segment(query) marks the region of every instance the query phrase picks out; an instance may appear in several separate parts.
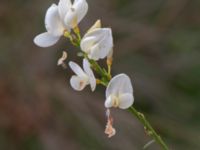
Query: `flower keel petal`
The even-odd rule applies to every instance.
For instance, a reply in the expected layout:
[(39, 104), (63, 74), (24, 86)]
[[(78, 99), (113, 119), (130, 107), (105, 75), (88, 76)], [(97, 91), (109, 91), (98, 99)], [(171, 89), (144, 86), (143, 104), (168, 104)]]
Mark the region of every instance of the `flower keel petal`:
[(74, 76), (71, 77), (70, 82), (71, 85), (73, 89), (77, 91), (81, 91), (85, 88), (88, 83), (88, 80), (84, 78), (79, 77), (74, 75)]
[(111, 108), (113, 106), (112, 97), (113, 96), (109, 96), (106, 100), (104, 104), (105, 107), (107, 108)]

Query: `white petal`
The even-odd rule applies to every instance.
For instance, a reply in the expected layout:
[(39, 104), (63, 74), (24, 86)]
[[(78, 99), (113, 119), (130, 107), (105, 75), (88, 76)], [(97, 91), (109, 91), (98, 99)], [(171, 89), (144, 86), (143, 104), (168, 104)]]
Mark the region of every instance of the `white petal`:
[(40, 34), (34, 38), (34, 42), (37, 46), (42, 47), (48, 47), (54, 45), (56, 42), (57, 44), (57, 41), (61, 38), (57, 36), (54, 36), (50, 34), (47, 32), (45, 33)]
[(70, 61), (69, 64), (70, 67), (77, 76), (82, 77), (87, 77), (86, 73), (85, 73), (79, 65), (74, 62)]
[(112, 49), (113, 48), (107, 47), (103, 47), (106, 45), (103, 43), (99, 43), (101, 42), (98, 43), (92, 47), (91, 46), (90, 53), (89, 55), (88, 55), (90, 59), (97, 60), (102, 59), (109, 55), (109, 54)]
[(106, 108), (111, 108), (113, 104), (112, 100), (112, 96), (110, 96), (108, 97), (107, 98), (105, 102), (104, 105)]
[(84, 89), (88, 83), (88, 82), (87, 78), (85, 78), (79, 77), (74, 75), (74, 76), (71, 77), (70, 82), (71, 85), (74, 90), (80, 91)]
[(46, 13), (45, 20), (45, 24), (47, 31), (55, 36), (60, 36), (62, 35), (64, 31), (64, 27), (61, 19), (60, 18), (58, 11), (58, 6), (54, 4), (50, 7), (49, 7)]
[(100, 43), (96, 44), (95, 45), (91, 47), (90, 52), (88, 55), (89, 58), (95, 60), (95, 61), (99, 60), (100, 56), (101, 51), (100, 53), (101, 49), (99, 48), (99, 44)]
[(83, 66), (84, 70), (88, 76), (89, 77), (89, 81), (91, 88), (92, 91), (94, 91), (96, 87), (96, 79), (92, 70), (90, 66), (90, 64), (87, 59), (84, 59), (83, 62)]
[(64, 21), (65, 16), (71, 7), (72, 5), (71, 0), (60, 0), (58, 4), (58, 8), (59, 14), (62, 20), (63, 19)]
[(87, 0), (75, 0), (73, 6), (71, 6), (75, 9), (77, 16), (78, 21), (77, 19), (78, 23), (77, 21), (78, 24), (84, 17), (87, 13), (88, 9), (88, 5), (86, 1)]
[(84, 38), (81, 40), (81, 47), (82, 51), (87, 52), (85, 53), (89, 53), (91, 48), (94, 44), (97, 39), (97, 37), (93, 36), (89, 36)]
[(112, 32), (110, 28), (105, 28), (103, 29), (104, 31), (104, 36), (99, 43), (100, 54), (100, 58), (102, 59), (106, 57), (109, 53), (113, 47), (113, 43)]
[(119, 95), (127, 93), (132, 94), (133, 94), (133, 90), (130, 78), (125, 74), (120, 74), (112, 78), (107, 87), (106, 92), (106, 98), (107, 98), (111, 95), (119, 96)]
[(64, 19), (65, 25), (71, 28), (73, 28), (77, 26), (78, 22), (78, 18), (77, 13), (74, 8), (70, 8), (70, 9), (67, 13)]
[(119, 108), (123, 109), (127, 109), (128, 107), (129, 109), (130, 105), (131, 107), (134, 101), (134, 99), (133, 94), (126, 93), (119, 96)]
[(113, 47), (113, 43), (112, 32), (110, 28), (95, 28), (97, 29), (93, 29), (93, 31), (88, 32), (83, 38), (81, 42), (81, 47), (84, 52), (88, 53), (90, 59), (99, 60), (97, 59), (102, 59), (109, 55), (109, 54)]

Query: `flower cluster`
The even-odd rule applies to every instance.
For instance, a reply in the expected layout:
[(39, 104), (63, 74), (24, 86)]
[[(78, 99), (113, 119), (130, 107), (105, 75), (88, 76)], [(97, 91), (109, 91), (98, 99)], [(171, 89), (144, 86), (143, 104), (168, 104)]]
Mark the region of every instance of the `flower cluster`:
[[(80, 48), (78, 54), (83, 60), (83, 67), (72, 61), (68, 63), (75, 75), (71, 76), (70, 83), (73, 89), (77, 91), (82, 91), (88, 84), (93, 92), (95, 90), (97, 85), (100, 84), (106, 86), (106, 99), (104, 105), (106, 109), (107, 123), (105, 133), (108, 134), (108, 137), (115, 135), (116, 131), (113, 127), (113, 119), (110, 112), (110, 108), (115, 108), (126, 109), (133, 105), (134, 99), (133, 94), (133, 90), (130, 78), (125, 74), (120, 74), (112, 77), (111, 73), (111, 69), (113, 57), (113, 39), (112, 32), (111, 28), (103, 28), (100, 20), (97, 20), (93, 26), (87, 31), (83, 37), (81, 37), (80, 32), (78, 25), (83, 18), (86, 14), (88, 10), (88, 5), (86, 0), (75, 0), (72, 4), (71, 0), (60, 0), (58, 5), (52, 4), (48, 9), (46, 13), (45, 20), (45, 26), (47, 31), (35, 37), (34, 42), (37, 45), (41, 47), (48, 47), (54, 45), (63, 35), (66, 39), (67, 37), (73, 45)], [(58, 60), (58, 65), (62, 65), (65, 69), (66, 67), (65, 62), (68, 56), (67, 52), (63, 52), (63, 56)], [(106, 59), (107, 65), (107, 69), (101, 67), (97, 62), (102, 59)]]

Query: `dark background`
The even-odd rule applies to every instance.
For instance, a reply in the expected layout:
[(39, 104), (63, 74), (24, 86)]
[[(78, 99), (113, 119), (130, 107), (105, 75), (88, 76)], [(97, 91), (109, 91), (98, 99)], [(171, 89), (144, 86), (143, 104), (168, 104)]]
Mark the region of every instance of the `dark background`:
[[(63, 37), (55, 46), (44, 49), (38, 47), (33, 44), (33, 38), (39, 33), (45, 31), (44, 24), (44, 18), (46, 10), (52, 3), (58, 3), (58, 1), (48, 0), (44, 1), (38, 0), (1, 0), (0, 5), (0, 150), (134, 150), (141, 150), (144, 144), (151, 140), (144, 132), (142, 125), (126, 111), (118, 110), (112, 110), (115, 120), (115, 126), (117, 130), (117, 135), (109, 140), (104, 134), (104, 128), (106, 123), (104, 103), (105, 97), (104, 88), (100, 87), (93, 93), (91, 93), (89, 87), (82, 92), (77, 92), (72, 89), (69, 84), (69, 80), (72, 73), (69, 69), (65, 70), (56, 66), (57, 60), (61, 55), (63, 50), (67, 50), (69, 54), (69, 60), (82, 61), (74, 56), (76, 51)], [(194, 0), (87, 0), (89, 4), (89, 11), (86, 17), (80, 24), (82, 33), (86, 31), (98, 18), (102, 19), (103, 25), (108, 27), (112, 27), (115, 44), (113, 74), (126, 73), (132, 78), (134, 89), (135, 101), (134, 106), (145, 114), (155, 128), (161, 135), (172, 150), (200, 150), (200, 87), (200, 0)], [(160, 148), (154, 143), (148, 150), (156, 150)]]

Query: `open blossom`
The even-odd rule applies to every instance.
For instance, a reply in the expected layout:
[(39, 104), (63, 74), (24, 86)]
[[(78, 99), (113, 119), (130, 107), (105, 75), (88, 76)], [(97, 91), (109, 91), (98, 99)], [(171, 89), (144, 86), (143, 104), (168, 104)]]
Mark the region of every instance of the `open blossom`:
[(66, 31), (70, 32), (71, 29), (75, 28), (78, 24), (84, 17), (86, 14), (88, 10), (88, 5), (86, 1), (87, 0), (74, 0), (74, 3), (72, 4), (71, 0), (60, 0), (58, 4), (59, 5), (53, 4), (52, 4), (48, 9), (45, 16), (45, 25), (47, 32), (42, 33), (35, 37), (34, 42), (37, 45), (41, 47), (48, 47), (54, 45), (60, 38), (64, 33)]
[(125, 109), (129, 108), (133, 103), (134, 102), (133, 91), (132, 85), (129, 77), (125, 74), (119, 74), (111, 79), (106, 90), (106, 96), (105, 107), (108, 108), (114, 107), (118, 108)]
[(87, 56), (91, 59), (96, 60), (102, 59), (109, 55), (112, 50), (113, 46), (113, 42), (112, 31), (110, 28), (101, 28), (101, 24), (99, 20), (88, 30), (88, 31), (84, 36), (82, 40), (81, 41), (81, 47), (82, 51), (83, 51), (89, 55)]
[(87, 59), (84, 59), (83, 62), (83, 66), (84, 72), (82, 69), (79, 65), (71, 61), (70, 63), (69, 61), (69, 65), (73, 71), (76, 75), (72, 76), (70, 80), (70, 85), (71, 83), (72, 88), (78, 91), (80, 91), (84, 89), (87, 85), (90, 85), (91, 86), (91, 90), (94, 91), (96, 87), (96, 80), (92, 70), (91, 71), (90, 65)]

